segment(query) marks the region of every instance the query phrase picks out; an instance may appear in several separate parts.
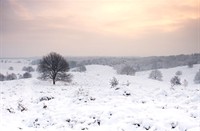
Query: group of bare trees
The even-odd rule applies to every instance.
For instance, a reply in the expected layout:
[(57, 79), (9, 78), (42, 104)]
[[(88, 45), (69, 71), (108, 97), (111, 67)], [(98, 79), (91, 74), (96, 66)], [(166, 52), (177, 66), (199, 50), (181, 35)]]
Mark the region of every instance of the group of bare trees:
[[(188, 84), (188, 82), (185, 78), (183, 82), (181, 82), (181, 78), (179, 77), (182, 75), (182, 71), (177, 71), (175, 74), (175, 76), (171, 78), (170, 82), (172, 87), (176, 85), (182, 85), (186, 87)], [(153, 70), (153, 72), (152, 70), (149, 76), (149, 78), (156, 80), (162, 81), (162, 75), (161, 71), (157, 70)], [(200, 69), (196, 74), (194, 78), (194, 83), (196, 84), (200, 84)]]
[(197, 54), (183, 55), (176, 55), (168, 56), (142, 57), (93, 57), (77, 58), (75, 58), (79, 60), (75, 60), (73, 57), (73, 64), (69, 64), (74, 66), (76, 62), (83, 65), (91, 65), (93, 64), (106, 65), (114, 67), (115, 70), (120, 73), (121, 69), (125, 66), (130, 66), (136, 70), (137, 71), (141, 71), (158, 69), (165, 68), (171, 68), (179, 66), (187, 66), (191, 68), (194, 64), (200, 64), (200, 53), (195, 53)]
[(17, 77), (16, 74), (12, 73), (10, 74), (4, 75), (0, 73), (0, 81), (10, 80), (14, 80), (18, 78)]
[[(25, 71), (25, 73), (21, 74), (17, 73), (19, 74), (11, 73), (7, 73), (7, 75), (4, 75), (0, 73), (0, 81), (8, 81), (12, 80), (21, 79), (31, 78), (33, 76), (31, 75), (33, 74), (29, 73), (35, 71), (33, 67), (29, 66), (25, 67), (24, 68), (23, 66), (22, 71)], [(11, 65), (8, 69), (8, 70), (13, 71), (14, 69)]]
[(26, 66), (28, 67), (24, 66), (22, 69), (22, 71), (31, 72), (35, 71), (33, 67), (31, 66)]
[[(38, 71), (41, 75), (40, 74), (40, 79), (47, 80), (47, 79), (51, 79), (53, 82), (54, 85), (57, 82), (55, 81), (60, 81), (71, 82), (72, 75), (71, 74), (67, 74), (67, 71), (69, 71), (69, 65), (65, 58), (58, 54), (54, 52), (53, 52), (45, 56), (39, 61), (38, 66)], [(22, 75), (19, 74), (19, 79), (24, 78), (31, 78), (32, 76), (30, 72), (36, 71), (30, 66), (26, 66), (28, 67), (23, 67), (22, 70), (27, 72)], [(9, 74), (6, 75), (8, 76), (4, 76), (3, 74), (0, 74), (0, 81), (9, 80), (13, 80), (17, 79), (17, 75), (13, 73)], [(85, 71), (86, 70), (84, 66), (80, 66), (80, 70), (83, 71)], [(13, 67), (9, 67), (9, 70), (13, 70), (14, 69)]]
[(9, 73), (11, 74), (4, 75), (0, 73), (0, 81), (8, 81), (12, 80), (21, 79), (31, 78), (32, 76), (32, 74), (30, 72), (26, 72), (24, 73), (21, 75), (22, 74)]

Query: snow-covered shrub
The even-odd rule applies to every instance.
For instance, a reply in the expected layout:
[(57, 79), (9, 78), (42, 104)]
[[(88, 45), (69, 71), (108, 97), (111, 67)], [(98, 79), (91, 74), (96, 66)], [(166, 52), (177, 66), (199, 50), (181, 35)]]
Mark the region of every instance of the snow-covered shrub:
[(33, 67), (29, 66), (27, 68), (28, 73), (29, 72), (34, 72), (35, 71)]
[(27, 67), (25, 65), (22, 69), (22, 71), (27, 71)]
[(114, 87), (118, 85), (119, 83), (119, 81), (114, 77), (113, 77), (110, 82), (111, 87)]
[(129, 86), (130, 84), (130, 82), (128, 80), (126, 83), (126, 86)]
[(5, 76), (4, 75), (0, 73), (0, 81), (4, 81), (5, 80)]
[(132, 94), (130, 92), (124, 91), (123, 95), (126, 96), (130, 96)]
[(196, 74), (194, 78), (194, 82), (197, 84), (200, 84), (200, 69)]
[(7, 69), (9, 70), (14, 70), (14, 68), (12, 66)]
[(23, 75), (23, 78), (31, 78), (32, 77), (31, 73), (27, 72), (26, 71)]
[(18, 78), (19, 79), (23, 79), (23, 75), (19, 74), (17, 74)]
[(14, 109), (11, 107), (6, 109), (9, 113), (15, 113)]
[(172, 86), (177, 85), (181, 85), (181, 82), (179, 81), (181, 81), (179, 77), (178, 76), (174, 76), (171, 80), (172, 81), (170, 81)]
[(33, 67), (29, 66), (27, 67), (23, 67), (22, 70), (24, 71), (31, 72), (35, 71)]
[(6, 76), (6, 80), (13, 80), (17, 79), (17, 78), (16, 74), (12, 73), (13, 74), (9, 74)]
[(83, 65), (82, 65), (78, 67), (78, 71), (81, 72), (85, 72), (86, 71), (86, 67)]
[(177, 76), (178, 76), (182, 75), (182, 71), (178, 71), (174, 74)]
[(89, 92), (85, 90), (84, 90), (82, 87), (78, 89), (75, 94), (77, 97), (87, 97), (89, 94)]
[(29, 110), (25, 107), (25, 106), (20, 103), (18, 103), (18, 110), (22, 112), (25, 111)]
[(40, 61), (38, 58), (37, 60), (33, 60), (29, 63), (32, 65), (38, 65)]
[(83, 65), (81, 65), (72, 70), (74, 72), (85, 72), (86, 71), (86, 67)]
[(151, 73), (149, 74), (149, 78), (152, 79), (162, 81), (162, 75), (161, 71), (157, 70), (155, 70), (151, 71)]
[(120, 74), (127, 75), (135, 75), (136, 71), (133, 67), (129, 66), (126, 66), (122, 68), (120, 72)]
[(189, 68), (193, 68), (193, 66), (194, 62), (188, 62), (188, 66)]
[(183, 86), (186, 87), (188, 86), (188, 81), (186, 80), (183, 81)]
[(54, 99), (54, 97), (50, 96), (44, 96), (40, 98), (39, 99), (40, 103), (42, 101), (48, 101)]

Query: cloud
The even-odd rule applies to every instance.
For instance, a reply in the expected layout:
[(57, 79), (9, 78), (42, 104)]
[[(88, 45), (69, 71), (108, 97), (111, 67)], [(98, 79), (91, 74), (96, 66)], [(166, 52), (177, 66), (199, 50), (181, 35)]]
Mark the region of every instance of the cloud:
[(193, 19), (183, 23), (185, 26), (173, 32), (159, 32), (156, 30), (152, 30), (151, 34), (146, 34), (141, 37), (135, 38), (117, 37), (113, 36), (101, 35), (91, 32), (85, 32), (70, 30), (43, 30), (39, 32), (33, 30), (32, 34), (28, 33), (28, 35), (22, 34), (10, 35), (4, 38), (5, 45), (3, 45), (3, 52), (4, 56), (12, 56), (14, 52), (15, 56), (31, 56), (42, 55), (47, 53), (51, 51), (55, 51), (67, 56), (121, 56), (138, 56), (161, 55), (166, 55), (192, 53), (199, 51), (198, 38), (197, 32), (200, 30), (197, 26), (198, 19)]
[(9, 0), (10, 4), (12, 7), (15, 13), (20, 17), (22, 18), (20, 19), (27, 20), (32, 20), (33, 18), (33, 17), (27, 8), (22, 5), (19, 0)]
[[(175, 30), (180, 27), (179, 23), (188, 19), (194, 19), (198, 17), (197, 10), (198, 6), (195, 5), (196, 0), (192, 0), (188, 2), (187, 0), (167, 0), (156, 0), (155, 2), (136, 0), (131, 1), (129, 0), (123, 1), (119, 0), (100, 0), (90, 1), (92, 0), (82, 1), (60, 0), (55, 2), (51, 0), (44, 0), (39, 3), (35, 0), (10, 0), (10, 5), (18, 17), (19, 20), (30, 20), (25, 22), (31, 25), (32, 29), (39, 30), (42, 28), (52, 28), (65, 29), (72, 28), (99, 33), (107, 35), (118, 35), (129, 36), (130, 34), (134, 34), (138, 36), (140, 34), (147, 33), (147, 30), (152, 29), (167, 31), (171, 31)], [(37, 23), (39, 24), (32, 24)]]

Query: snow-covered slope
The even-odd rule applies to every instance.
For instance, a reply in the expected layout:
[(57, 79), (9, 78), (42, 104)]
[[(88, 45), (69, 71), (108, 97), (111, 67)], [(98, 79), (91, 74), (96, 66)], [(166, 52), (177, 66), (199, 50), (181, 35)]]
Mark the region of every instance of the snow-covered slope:
[[(162, 73), (163, 74), (163, 78), (162, 78), (164, 82), (166, 82), (170, 83), (170, 79), (174, 76), (176, 75), (174, 74), (178, 71), (181, 71), (182, 73), (181, 77), (180, 75), (181, 80), (182, 80), (186, 79), (189, 83), (191, 86), (191, 84), (194, 85), (194, 82), (193, 82), (195, 74), (199, 71), (200, 67), (200, 66), (198, 63), (196, 66), (195, 64), (193, 68), (188, 68), (188, 66), (183, 66), (174, 68), (166, 69), (159, 69)], [(143, 72), (138, 72), (137, 71), (136, 76), (147, 78), (148, 78), (151, 71), (145, 71)]]
[[(161, 70), (163, 74), (163, 81), (159, 81), (148, 79), (149, 71), (143, 72), (138, 72), (135, 76), (117, 75), (115, 70), (111, 67), (107, 66), (91, 65), (87, 67), (87, 71), (82, 73), (76, 72), (70, 72), (74, 75), (72, 84), (66, 84), (59, 81), (54, 87), (51, 82), (46, 81), (46, 83), (35, 78), (0, 82), (1, 92), (0, 91), (1, 98), (0, 111), (1, 109), (0, 128), (1, 130), (12, 131), (23, 130), (27, 131), (31, 130), (36, 131), (44, 130), (53, 131), (72, 131), (88, 130), (91, 131), (143, 131), (147, 130), (154, 131), (167, 131), (171, 130), (178, 131), (196, 131), (200, 130), (200, 86), (193, 84), (193, 79), (195, 74), (199, 69), (200, 65), (195, 65), (193, 68), (181, 67), (170, 69), (165, 69)], [(178, 86), (171, 88), (169, 81), (178, 69), (183, 72), (182, 78), (187, 79), (189, 83), (188, 87)], [(119, 84), (117, 87), (111, 88), (110, 81), (114, 76), (119, 80)], [(2, 70), (6, 71), (8, 68), (4, 67)], [(15, 64), (11, 65), (16, 69), (15, 68)], [(36, 72), (34, 76), (38, 76)], [(19, 70), (15, 72), (20, 72)]]

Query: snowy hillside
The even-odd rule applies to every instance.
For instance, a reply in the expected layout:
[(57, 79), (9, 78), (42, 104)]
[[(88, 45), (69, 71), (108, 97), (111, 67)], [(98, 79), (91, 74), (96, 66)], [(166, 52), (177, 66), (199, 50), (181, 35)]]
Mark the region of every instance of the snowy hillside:
[[(24, 79), (0, 82), (1, 91), (0, 93), (1, 97), (0, 110), (1, 114), (0, 123), (0, 129), (3, 131), (30, 131), (41, 131), (45, 130), (50, 131), (79, 131), (81, 130), (96, 131), (167, 131), (171, 130), (176, 131), (200, 131), (200, 85), (194, 84), (193, 80), (196, 73), (199, 69), (200, 65), (196, 65), (192, 68), (184, 67), (180, 67), (169, 69), (162, 69), (163, 81), (159, 81), (148, 79), (149, 71), (141, 72), (137, 72), (135, 76), (118, 75), (112, 67), (96, 65), (89, 65), (86, 72), (71, 72), (73, 75), (73, 82), (69, 84), (58, 82), (54, 87), (51, 81), (41, 81), (37, 79), (37, 72), (32, 73), (34, 77), (29, 79)], [(1, 65), (1, 73), (23, 73), (22, 68), (29, 65), (27, 61), (20, 62), (3, 63)], [(175, 74), (175, 72), (180, 70), (182, 73), (181, 80), (185, 79), (189, 82), (188, 87), (180, 86), (176, 86), (172, 89), (169, 81)], [(119, 81), (119, 85), (111, 89), (110, 80), (115, 76)], [(8, 70), (9, 66), (13, 66), (14, 70)], [(32, 67), (36, 69), (36, 65)]]

